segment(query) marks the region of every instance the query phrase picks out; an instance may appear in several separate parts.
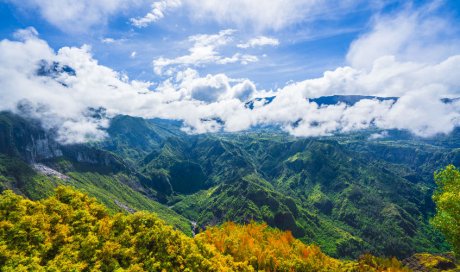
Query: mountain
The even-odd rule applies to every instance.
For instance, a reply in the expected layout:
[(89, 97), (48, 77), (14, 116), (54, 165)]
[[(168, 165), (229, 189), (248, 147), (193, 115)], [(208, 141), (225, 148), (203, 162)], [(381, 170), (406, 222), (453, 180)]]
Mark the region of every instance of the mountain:
[[(308, 102), (317, 104), (320, 106), (335, 105), (341, 103), (343, 103), (349, 106), (352, 106), (358, 102), (365, 99), (372, 100), (384, 101), (389, 100), (396, 102), (398, 99), (398, 97), (382, 97), (374, 96), (352, 95), (334, 95), (332, 96), (322, 96), (320, 97), (307, 99)], [(245, 103), (245, 107), (250, 109), (254, 109), (256, 103), (262, 103), (262, 106), (272, 103), (276, 96), (269, 96), (271, 97), (256, 98)], [(446, 103), (452, 103), (454, 100), (448, 99), (446, 100), (442, 100)]]
[[(428, 222), (435, 210), (431, 198), (434, 187), (432, 173), (450, 163), (460, 165), (460, 155), (457, 134), (425, 140), (397, 131), (389, 131), (382, 137), (370, 137), (382, 131), (371, 130), (320, 138), (297, 138), (275, 131), (254, 130), (249, 132), (189, 135), (182, 132), (180, 122), (156, 119), (152, 120), (122, 116), (113, 119), (108, 130), (109, 137), (101, 142), (82, 145), (62, 145), (54, 141), (53, 133), (42, 130), (39, 123), (3, 112), (0, 119), (1, 186), (35, 199), (49, 195), (56, 184), (70, 184), (97, 198), (113, 211), (132, 212), (136, 210), (154, 211), (167, 222), (189, 234), (229, 221), (244, 223), (253, 221), (266, 222), (269, 226), (292, 231), (294, 236), (304, 242), (318, 244), (325, 253), (335, 257), (355, 258), (366, 252), (381, 256), (407, 257), (416, 252), (443, 252), (449, 249), (441, 235), (434, 230)], [(59, 177), (52, 170), (64, 175)]]
[[(400, 98), (396, 97), (382, 97), (376, 96), (354, 95), (333, 95), (331, 96), (324, 96), (313, 98), (306, 99), (306, 101), (311, 103), (315, 103), (319, 106), (323, 106), (336, 105), (342, 103), (348, 106), (352, 106), (362, 100), (394, 101), (395, 102)], [(251, 100), (245, 103), (245, 107), (252, 110), (255, 108), (255, 104), (259, 103), (263, 106), (267, 105), (273, 102), (276, 96), (270, 96), (268, 97), (258, 97)], [(453, 103), (460, 100), (460, 98), (442, 98), (441, 102), (448, 104)]]
[(163, 219), (187, 233), (191, 235), (191, 225), (189, 221), (157, 201), (159, 197), (154, 190), (146, 186), (150, 181), (141, 174), (127, 162), (115, 153), (90, 145), (62, 145), (54, 140), (53, 132), (43, 130), (37, 121), (23, 118), (13, 114), (4, 112), (0, 114), (0, 190), (11, 189), (32, 199), (39, 199), (51, 194), (55, 186), (61, 184), (71, 185), (97, 198), (109, 208), (112, 212), (141, 210), (154, 211)]
[(373, 96), (351, 95), (334, 95), (332, 96), (324, 96), (316, 98), (309, 99), (309, 102), (313, 102), (318, 104), (319, 106), (328, 105), (335, 105), (341, 103), (343, 103), (349, 106), (352, 106), (358, 102), (365, 99), (372, 100), (384, 101), (389, 100), (396, 102), (398, 99), (398, 97), (381, 97)]

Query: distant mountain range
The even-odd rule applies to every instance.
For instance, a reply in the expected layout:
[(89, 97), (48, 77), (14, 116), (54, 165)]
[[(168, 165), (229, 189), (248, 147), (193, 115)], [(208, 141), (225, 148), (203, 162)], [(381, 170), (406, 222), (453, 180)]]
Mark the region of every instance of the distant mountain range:
[[(305, 100), (311, 103), (315, 103), (321, 106), (336, 105), (342, 103), (348, 106), (353, 106), (358, 102), (366, 99), (370, 100), (387, 101), (393, 101), (395, 102), (400, 98), (396, 97), (382, 97), (376, 96), (354, 95), (333, 95), (331, 96), (323, 96), (315, 98), (310, 98)], [(267, 105), (273, 102), (276, 96), (268, 96), (270, 97), (255, 98), (245, 103), (245, 107), (251, 109), (251, 110), (255, 108), (255, 103), (261, 102), (263, 106)], [(460, 100), (460, 98), (442, 98), (441, 101), (446, 104), (455, 102)]]

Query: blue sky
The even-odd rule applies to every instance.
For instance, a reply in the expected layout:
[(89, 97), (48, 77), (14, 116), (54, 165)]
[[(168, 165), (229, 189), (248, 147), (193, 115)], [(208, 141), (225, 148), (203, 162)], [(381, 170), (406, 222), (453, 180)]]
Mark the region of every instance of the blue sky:
[[(272, 27), (269, 21), (266, 26), (258, 27), (258, 19), (235, 18), (221, 21), (208, 14), (208, 18), (195, 18), (189, 14), (197, 11), (184, 5), (164, 12), (164, 17), (141, 28), (134, 26), (129, 19), (142, 17), (150, 11), (153, 1), (135, 1), (126, 7), (116, 1), (119, 6), (107, 14), (100, 10), (99, 18), (92, 20), (80, 29), (80, 16), (76, 15), (64, 21), (53, 21), (50, 16), (61, 16), (59, 9), (53, 14), (44, 14), (47, 5), (51, 5), (53, 1), (0, 1), (0, 38), (11, 38), (16, 29), (32, 26), (39, 32), (41, 38), (45, 40), (56, 50), (64, 46), (79, 46), (86, 44), (91, 46), (93, 55), (100, 63), (126, 73), (133, 79), (157, 81), (163, 78), (153, 72), (152, 61), (162, 56), (170, 58), (185, 54), (191, 45), (187, 41), (187, 37), (199, 34), (214, 34), (223, 29), (235, 29), (234, 41), (218, 50), (223, 55), (232, 55), (239, 51), (257, 56), (259, 61), (244, 65), (239, 63), (222, 65), (207, 63), (195, 68), (202, 74), (224, 73), (234, 78), (249, 78), (262, 88), (273, 88), (280, 87), (290, 81), (296, 81), (321, 76), (323, 72), (346, 64), (346, 55), (351, 42), (368, 31), (376, 17), (426, 5), (432, 1), (347, 1), (324, 1), (329, 4), (318, 3), (313, 5), (324, 6), (312, 11), (307, 11), (279, 27)], [(236, 50), (234, 43), (242, 42), (258, 36), (265, 36), (278, 39), (279, 46), (266, 46), (245, 50)], [(460, 1), (451, 0), (442, 2), (436, 12), (444, 14), (452, 18), (454, 23), (459, 23)], [(117, 40), (112, 43), (104, 43), (103, 38)], [(239, 15), (235, 13), (226, 16), (248, 16), (244, 14)], [(351, 2), (339, 7), (339, 2)], [(256, 12), (265, 13), (260, 4), (261, 10)], [(135, 57), (131, 57), (132, 52), (136, 52)], [(96, 7), (102, 11), (105, 7)]]
[[(460, 97), (460, 0), (407, 1), (387, 0), (345, 0), (341, 1), (319, 0), (227, 0), (0, 0), (0, 111), (7, 110), (40, 119), (44, 127), (58, 131), (58, 140), (66, 144), (104, 138), (112, 117), (121, 114), (150, 118), (183, 120), (185, 132), (194, 133), (243, 131), (257, 126), (274, 125), (293, 135), (301, 137), (321, 136), (370, 128), (406, 130), (423, 137), (447, 134), (460, 125), (460, 100), (444, 104), (440, 99)], [(397, 101), (365, 99), (351, 106), (343, 104), (320, 106), (308, 99), (335, 94), (399, 97)], [(248, 101), (269, 96), (277, 96), (271, 103), (256, 102), (251, 110), (244, 106)], [(92, 118), (91, 109), (104, 108), (108, 114), (103, 118)], [(56, 69), (45, 78), (38, 70)], [(72, 67), (76, 73), (66, 73), (64, 66)], [(26, 103), (28, 111), (22, 112)]]

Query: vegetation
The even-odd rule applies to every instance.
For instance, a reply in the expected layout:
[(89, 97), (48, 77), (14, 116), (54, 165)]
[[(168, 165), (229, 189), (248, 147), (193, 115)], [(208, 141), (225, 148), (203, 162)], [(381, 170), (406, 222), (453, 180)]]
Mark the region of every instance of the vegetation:
[(438, 187), (433, 196), (433, 199), (436, 205), (436, 214), (432, 221), (435, 226), (440, 229), (445, 236), (448, 242), (452, 245), (453, 249), (457, 256), (460, 256), (460, 171), (452, 165), (449, 165), (442, 171), (435, 173), (435, 180)]
[(325, 255), (318, 247), (313, 245), (308, 246), (293, 237), (290, 231), (285, 232), (278, 230), (269, 228), (266, 224), (251, 223), (243, 226), (228, 222), (219, 227), (214, 227), (210, 228), (195, 237), (198, 241), (214, 245), (219, 252), (233, 256), (236, 261), (249, 261), (249, 264), (257, 271), (261, 270), (266, 271), (325, 271), (338, 270), (341, 262)]
[[(128, 181), (132, 183), (137, 179), (122, 173), (109, 175), (95, 172), (86, 172), (78, 171), (66, 172), (69, 178), (65, 180), (52, 176), (37, 173), (27, 164), (17, 158), (5, 156), (0, 154), (0, 190), (12, 189), (16, 192), (26, 196), (31, 199), (36, 200), (52, 195), (55, 187), (58, 185), (71, 185), (81, 191), (86, 193), (91, 196), (95, 197), (107, 207), (110, 213), (123, 212), (132, 212), (138, 210), (143, 210), (155, 212), (159, 217), (183, 232), (190, 236), (192, 235), (190, 222), (182, 216), (135, 190), (130, 186), (126, 184)], [(70, 162), (60, 161), (59, 164), (65, 164), (68, 168), (72, 165)]]
[[(377, 256), (405, 258), (417, 252), (443, 253), (451, 249), (439, 230), (428, 223), (435, 212), (435, 206), (431, 197), (435, 187), (432, 173), (441, 165), (460, 165), (460, 130), (456, 130), (452, 136), (440, 137), (429, 141), (415, 138), (406, 133), (390, 131), (386, 139), (367, 140), (375, 130), (323, 138), (294, 138), (270, 128), (243, 133), (196, 135), (188, 135), (180, 130), (180, 123), (162, 120), (148, 120), (123, 116), (115, 117), (107, 131), (110, 136), (103, 142), (75, 145), (63, 145), (55, 141), (54, 132), (43, 130), (38, 122), (9, 113), (0, 113), (0, 191), (8, 189), (34, 200), (42, 199), (51, 195), (55, 186), (61, 184), (70, 185), (100, 201), (113, 214), (120, 212), (130, 213), (142, 210), (154, 212), (169, 224), (192, 237), (192, 222), (197, 222), (197, 230), (231, 221), (245, 225), (252, 221), (266, 223), (270, 227), (291, 231), (293, 236), (305, 243), (318, 245), (325, 254), (337, 258), (356, 259), (368, 251)], [(34, 168), (34, 163), (40, 163), (68, 177), (64, 179), (41, 172)]]
[[(193, 146), (190, 157), (201, 164), (210, 184), (198, 192), (171, 198), (172, 207), (175, 211), (196, 221), (201, 227), (222, 223), (229, 220), (247, 224), (251, 220), (267, 222), (270, 226), (286, 230), (291, 230), (294, 236), (307, 243), (316, 242), (326, 253), (336, 257), (356, 258), (365, 252), (372, 252), (379, 255), (404, 258), (421, 251), (442, 252), (448, 248), (442, 240), (440, 234), (429, 225), (428, 219), (434, 211), (431, 200), (432, 184), (428, 181), (411, 179), (417, 173), (411, 168), (382, 161), (362, 153), (353, 152), (336, 142), (327, 140), (263, 138), (259, 135), (252, 134), (236, 137), (232, 136), (206, 137)], [(159, 166), (148, 163), (149, 167), (155, 168)]]
[(304, 244), (293, 237), (291, 233), (268, 228), (267, 225), (253, 223), (243, 226), (227, 223), (220, 227), (210, 228), (193, 239), (168, 226), (153, 214), (142, 212), (110, 215), (107, 210), (94, 199), (69, 187), (59, 186), (54, 196), (38, 201), (31, 201), (6, 190), (0, 196), (0, 270), (5, 271), (408, 271), (395, 259), (386, 260), (366, 255), (356, 262), (348, 261), (343, 262), (325, 255), (317, 246)]
[(438, 272), (442, 271), (447, 272), (456, 272), (460, 270), (460, 265), (457, 264), (453, 255), (448, 253), (446, 254), (436, 254), (422, 253), (418, 253), (404, 260), (403, 263), (408, 267), (414, 271), (423, 271)]
[(370, 271), (410, 271), (394, 258), (388, 259), (378, 258), (368, 254), (361, 256), (358, 261), (341, 261), (330, 257), (324, 254), (317, 245), (307, 245), (296, 239), (292, 235), (290, 231), (282, 231), (268, 227), (266, 224), (251, 223), (243, 226), (228, 222), (219, 227), (213, 227), (198, 235), (195, 239), (201, 242), (213, 245), (220, 253), (232, 256), (235, 261), (246, 262), (257, 271)]
[(95, 199), (66, 187), (58, 187), (55, 196), (36, 202), (25, 199), (7, 190), (0, 196), (0, 267), (2, 271), (135, 271), (250, 271), (250, 267), (242, 263), (233, 262), (231, 258), (218, 253), (211, 247), (197, 243), (190, 238), (168, 226), (154, 215), (143, 212), (128, 215), (120, 214), (110, 216), (106, 209), (95, 201)]

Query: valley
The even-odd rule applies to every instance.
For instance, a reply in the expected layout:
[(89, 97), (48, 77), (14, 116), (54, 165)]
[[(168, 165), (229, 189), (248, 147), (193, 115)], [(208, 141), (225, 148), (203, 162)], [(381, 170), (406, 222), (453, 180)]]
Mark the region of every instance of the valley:
[(384, 138), (372, 139), (371, 135), (381, 132), (372, 130), (326, 137), (297, 138), (271, 128), (245, 132), (190, 135), (182, 131), (180, 122), (156, 119), (150, 120), (125, 116), (114, 117), (108, 130), (109, 136), (106, 141), (83, 144), (63, 145), (54, 140), (52, 131), (44, 131), (38, 122), (9, 113), (1, 113), (0, 118), (0, 185), (2, 190), (9, 189), (32, 199), (40, 199), (50, 195), (57, 184), (70, 185), (97, 198), (112, 212), (152, 211), (165, 221), (188, 235), (228, 221), (239, 223), (266, 222), (269, 226), (292, 232), (294, 236), (304, 242), (317, 244), (325, 253), (338, 258), (356, 258), (367, 252), (380, 256), (406, 258), (417, 252), (445, 252), (450, 248), (440, 234), (428, 222), (435, 212), (431, 196), (434, 189), (433, 172), (449, 164), (460, 165), (460, 155), (458, 131), (448, 136), (440, 136), (427, 141), (396, 131), (390, 131)]

